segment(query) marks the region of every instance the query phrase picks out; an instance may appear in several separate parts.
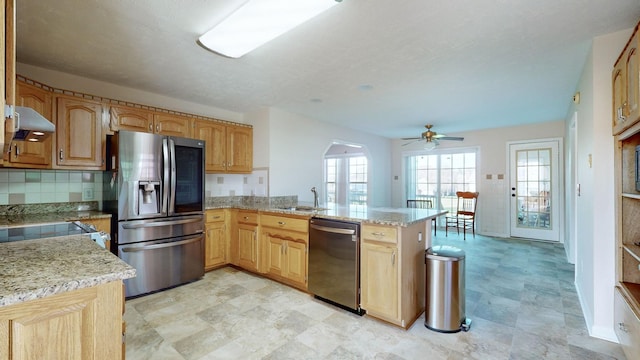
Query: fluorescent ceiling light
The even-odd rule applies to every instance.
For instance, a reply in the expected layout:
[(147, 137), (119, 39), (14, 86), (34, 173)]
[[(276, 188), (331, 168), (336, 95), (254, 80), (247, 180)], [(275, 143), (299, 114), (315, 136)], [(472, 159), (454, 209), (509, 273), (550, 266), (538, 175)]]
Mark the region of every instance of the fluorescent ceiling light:
[(323, 12), (342, 0), (249, 0), (242, 6), (223, 21), (200, 37), (199, 41), (202, 45), (215, 52), (233, 58), (238, 58)]

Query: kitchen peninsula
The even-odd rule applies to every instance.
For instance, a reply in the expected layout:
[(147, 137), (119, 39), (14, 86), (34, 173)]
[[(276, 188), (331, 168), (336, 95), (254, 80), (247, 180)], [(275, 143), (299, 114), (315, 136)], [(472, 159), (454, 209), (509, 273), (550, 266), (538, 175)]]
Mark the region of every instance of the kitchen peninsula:
[(308, 222), (311, 217), (360, 223), (361, 229), (360, 258), (360, 273), (361, 307), (368, 315), (407, 329), (424, 312), (425, 278), (424, 251), (431, 245), (431, 220), (447, 212), (430, 209), (398, 208), (381, 208), (361, 206), (338, 207), (318, 210), (308, 206), (290, 205), (236, 205), (212, 204), (207, 211), (207, 235), (205, 257), (211, 260), (207, 271), (230, 264), (308, 292), (309, 244)]
[(123, 279), (135, 277), (135, 270), (112, 254), (92, 241), (89, 235), (73, 235), (42, 239), (28, 240), (0, 243), (0, 257), (4, 260), (0, 266), (0, 319), (2, 338), (0, 345), (0, 358), (6, 359), (14, 357), (28, 359), (51, 358), (52, 354), (65, 359), (122, 359), (124, 351), (123, 342), (124, 324), (122, 320), (124, 305)]

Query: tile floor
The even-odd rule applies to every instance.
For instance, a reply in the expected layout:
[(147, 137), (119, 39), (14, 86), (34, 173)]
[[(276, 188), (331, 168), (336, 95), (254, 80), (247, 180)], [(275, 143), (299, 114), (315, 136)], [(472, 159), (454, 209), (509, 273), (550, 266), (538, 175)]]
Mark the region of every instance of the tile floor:
[(455, 236), (439, 234), (433, 244), (451, 244), (466, 250), (466, 315), (473, 320), (471, 331), (452, 334), (443, 334), (426, 329), (423, 316), (407, 331), (365, 316), (360, 317), (314, 299), (306, 294), (270, 280), (228, 267), (207, 273), (201, 280), (166, 291), (127, 301), (125, 317), (127, 322), (126, 355), (127, 360), (150, 359), (196, 360), (200, 359), (505, 359), (625, 359), (621, 349), (617, 344), (589, 337), (584, 322), (573, 283), (574, 275), (573, 266), (567, 263), (561, 245), (520, 240), (498, 239), (480, 236), (463, 241)]

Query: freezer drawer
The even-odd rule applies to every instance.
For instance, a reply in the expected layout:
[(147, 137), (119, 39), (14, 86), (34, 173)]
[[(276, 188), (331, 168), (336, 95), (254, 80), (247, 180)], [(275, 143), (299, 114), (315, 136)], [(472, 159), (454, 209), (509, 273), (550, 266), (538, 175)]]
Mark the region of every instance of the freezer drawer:
[(137, 273), (136, 277), (124, 281), (126, 297), (131, 297), (171, 287), (198, 279), (204, 275), (204, 233), (196, 235), (162, 240), (137, 243), (118, 246), (118, 256), (124, 261), (135, 268)]

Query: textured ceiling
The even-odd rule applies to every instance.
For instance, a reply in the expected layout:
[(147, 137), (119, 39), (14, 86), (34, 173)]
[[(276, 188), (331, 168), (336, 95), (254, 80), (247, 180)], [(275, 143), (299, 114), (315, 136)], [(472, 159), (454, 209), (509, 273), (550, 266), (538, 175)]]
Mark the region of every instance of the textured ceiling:
[(109, 0), (18, 0), (17, 5), (17, 58), (21, 62), (242, 113), (262, 107), (276, 107), (314, 119), (338, 124), (391, 138), (419, 136), (425, 123), (435, 123), (434, 131), (449, 133), (504, 126), (560, 120), (565, 117), (593, 37), (633, 27), (640, 18), (640, 0), (543, 0), (531, 1), (485, 0), (444, 1), (426, 0), (346, 0), (309, 22), (238, 59), (229, 59), (210, 52), (196, 44), (197, 38), (221, 20), (243, 0)]

